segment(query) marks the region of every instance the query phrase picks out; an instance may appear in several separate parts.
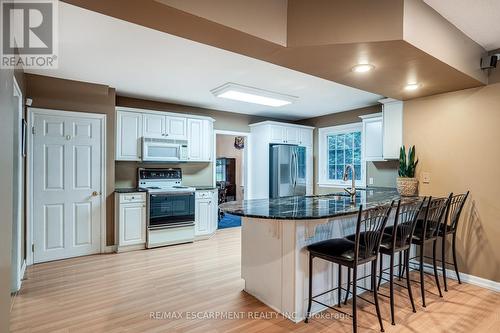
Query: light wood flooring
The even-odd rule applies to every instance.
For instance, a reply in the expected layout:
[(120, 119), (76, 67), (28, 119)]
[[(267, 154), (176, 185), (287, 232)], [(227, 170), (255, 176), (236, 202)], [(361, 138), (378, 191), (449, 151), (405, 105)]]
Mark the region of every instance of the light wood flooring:
[[(194, 243), (144, 251), (116, 254), (90, 256), (35, 265), (29, 268), (21, 290), (15, 298), (11, 315), (11, 332), (203, 332), (351, 332), (351, 319), (314, 319), (308, 324), (296, 324), (278, 315), (253, 297), (243, 292), (244, 283), (240, 276), (240, 228), (221, 230), (211, 239)], [(435, 293), (433, 280), (429, 277), (428, 290), (428, 305), (426, 309), (421, 308), (418, 286), (413, 286), (417, 304), (417, 313), (411, 313), (405, 290), (398, 291), (396, 303), (396, 326), (390, 326), (389, 300), (380, 296), (386, 332), (499, 332), (500, 322), (500, 294), (468, 284), (459, 285), (450, 279), (450, 291), (441, 299)], [(359, 332), (379, 332), (374, 307), (360, 300)], [(200, 317), (213, 316), (226, 310), (241, 318), (237, 319), (205, 319)], [(175, 312), (179, 318), (166, 318), (164, 312)], [(381, 288), (381, 293), (387, 293), (387, 288)]]

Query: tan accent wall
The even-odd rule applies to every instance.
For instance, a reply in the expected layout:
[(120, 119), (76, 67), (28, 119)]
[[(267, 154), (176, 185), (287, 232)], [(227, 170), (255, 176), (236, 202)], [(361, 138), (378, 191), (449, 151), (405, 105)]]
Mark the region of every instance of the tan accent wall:
[(280, 45), (286, 46), (287, 26), (287, 0), (254, 0), (250, 1), (246, 0), (191, 0), (187, 1), (183, 0), (156, 0), (156, 1), (178, 9), (221, 24)]
[(465, 273), (500, 282), (500, 184), (497, 171), (500, 161), (498, 145), (500, 138), (498, 127), (500, 123), (500, 83), (478, 88), (465, 90), (407, 101), (404, 110), (404, 142), (408, 145), (416, 145), (417, 155), (420, 161), (417, 170), (418, 177), (424, 172), (430, 172), (431, 180), (430, 184), (420, 184), (420, 195), (446, 195), (450, 192), (462, 193), (470, 189), (471, 193), (461, 219), (458, 231), (458, 258), (460, 271)]
[(235, 136), (231, 135), (216, 134), (216, 146), (217, 158), (235, 158), (235, 178), (236, 190), (236, 200), (242, 200), (243, 196), (242, 179), (243, 157), (244, 149), (236, 149), (234, 146)]
[(33, 100), (32, 107), (81, 112), (106, 114), (107, 133), (106, 142), (106, 149), (107, 153), (106, 164), (106, 204), (107, 208), (106, 217), (106, 241), (107, 245), (114, 245), (114, 208), (115, 170), (114, 166), (115, 146), (115, 90), (105, 85), (101, 85), (55, 78), (44, 76), (30, 74), (26, 74), (26, 84), (27, 96)]
[[(314, 132), (314, 145), (313, 149), (314, 171), (314, 194), (325, 194), (340, 190), (339, 188), (325, 187), (318, 185), (319, 176), (317, 171), (318, 169), (318, 128), (361, 122), (360, 116), (370, 114), (381, 112), (382, 110), (380, 105), (367, 107), (313, 118), (299, 121), (296, 123), (315, 127)], [(397, 174), (397, 163), (390, 161), (385, 162), (368, 162), (366, 170), (367, 172), (367, 182), (371, 176), (374, 180), (374, 184), (369, 186), (395, 187)]]

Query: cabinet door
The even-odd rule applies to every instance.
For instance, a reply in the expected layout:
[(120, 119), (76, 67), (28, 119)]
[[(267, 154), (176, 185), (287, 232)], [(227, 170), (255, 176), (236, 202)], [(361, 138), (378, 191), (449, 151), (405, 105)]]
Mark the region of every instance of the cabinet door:
[(388, 103), (383, 105), (383, 159), (399, 159), (399, 150), (403, 143), (403, 102), (399, 101)]
[(299, 142), (298, 144), (302, 146), (311, 147), (313, 146), (313, 130), (311, 129), (300, 128), (299, 131)]
[(271, 135), (270, 140), (271, 142), (276, 143), (286, 143), (286, 132), (284, 126), (276, 125), (271, 125), (270, 128)]
[(203, 140), (203, 120), (199, 119), (188, 119), (187, 123), (188, 129), (188, 159), (191, 161), (199, 161), (203, 160), (203, 149), (204, 145)]
[(285, 127), (286, 134), (285, 141), (286, 143), (293, 144), (298, 144), (299, 142), (299, 128), (297, 127)]
[(378, 161), (383, 160), (383, 144), (382, 121), (382, 117), (363, 119), (363, 126), (364, 156), (365, 160), (370, 161)]
[(186, 125), (187, 119), (182, 117), (175, 117), (167, 116), (166, 119), (166, 129), (165, 131), (166, 135), (169, 139), (182, 140), (186, 140), (187, 138), (187, 130)]
[(213, 124), (211, 121), (207, 120), (203, 120), (203, 136), (202, 143), (203, 141), (202, 156), (202, 160), (206, 161), (210, 161), (212, 160), (213, 148), (213, 140), (214, 142), (213, 133)]
[(139, 244), (145, 243), (146, 215), (146, 207), (145, 203), (135, 203), (131, 204), (120, 204), (120, 211), (119, 224), (120, 234), (119, 245), (123, 246)]
[(211, 215), (210, 214), (212, 210), (211, 208), (212, 204), (212, 199), (200, 199), (196, 201), (195, 210), (195, 236), (206, 235), (211, 233), (210, 226)]
[(141, 161), (141, 149), (142, 127), (142, 114), (140, 113), (118, 111), (117, 116), (116, 160)]
[(161, 115), (155, 114), (144, 114), (143, 119), (144, 128), (143, 135), (146, 137), (154, 137), (159, 138), (164, 137), (166, 124), (165, 119), (166, 117)]
[(213, 194), (213, 198), (214, 198), (211, 202), (211, 210), (210, 215), (211, 219), (210, 220), (211, 227), (210, 228), (212, 233), (216, 232), (216, 231), (218, 227), (218, 208), (217, 199), (216, 199), (218, 194), (215, 191)]

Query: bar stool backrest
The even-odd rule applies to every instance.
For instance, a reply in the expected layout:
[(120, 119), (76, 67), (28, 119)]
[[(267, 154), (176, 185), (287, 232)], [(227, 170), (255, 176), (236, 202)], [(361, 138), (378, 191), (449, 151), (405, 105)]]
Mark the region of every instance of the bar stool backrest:
[(442, 224), (446, 222), (442, 220), (445, 216), (446, 210), (449, 200), (449, 198), (440, 198), (434, 199), (431, 197), (429, 197), (426, 210), (425, 208), (425, 216), (422, 230), (423, 234), (421, 235), (423, 240), (428, 239), (434, 238), (438, 236), (438, 232)]
[(405, 247), (410, 246), (414, 231), (421, 211), (426, 198), (422, 200), (418, 200), (412, 203), (405, 204), (401, 204), (401, 200), (398, 201), (393, 228), (392, 239), (392, 249)]
[(365, 259), (377, 256), (385, 227), (387, 223), (389, 215), (394, 204), (394, 200), (389, 207), (381, 207), (362, 211), (364, 210), (360, 205), (356, 228), (355, 245), (354, 260), (356, 263), (360, 258)]
[(457, 227), (460, 217), (462, 211), (466, 201), (469, 194), (469, 190), (465, 194), (461, 194), (453, 196), (453, 194), (450, 194), (447, 216), (448, 218), (447, 222), (447, 226), (448, 230), (455, 231)]

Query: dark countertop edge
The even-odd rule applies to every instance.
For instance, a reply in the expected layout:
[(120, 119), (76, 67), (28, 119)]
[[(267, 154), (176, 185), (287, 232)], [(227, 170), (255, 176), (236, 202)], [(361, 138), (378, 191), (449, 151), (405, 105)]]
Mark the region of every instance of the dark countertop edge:
[(146, 190), (138, 188), (116, 188), (114, 192), (117, 193), (121, 194), (124, 193), (143, 193), (147, 192)]
[[(302, 217), (296, 217), (274, 216), (263, 216), (259, 215), (247, 214), (233, 212), (224, 212), (226, 213), (232, 215), (249, 218), (259, 219), (266, 220), (279, 220), (283, 221), (290, 220), (317, 220), (333, 218), (337, 217), (341, 217), (358, 214), (359, 207), (357, 211), (351, 212), (337, 213), (330, 215), (318, 216), (310, 217), (312, 216)], [(223, 212), (225, 211), (222, 209)], [(371, 209), (366, 209), (369, 210)]]
[(194, 186), (194, 188), (198, 191), (208, 191), (215, 190), (218, 188), (211, 186)]

